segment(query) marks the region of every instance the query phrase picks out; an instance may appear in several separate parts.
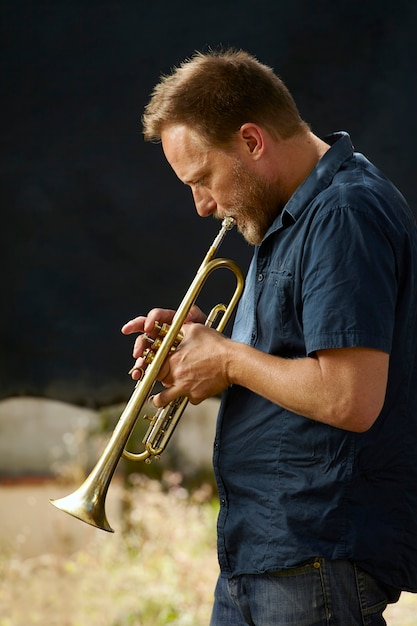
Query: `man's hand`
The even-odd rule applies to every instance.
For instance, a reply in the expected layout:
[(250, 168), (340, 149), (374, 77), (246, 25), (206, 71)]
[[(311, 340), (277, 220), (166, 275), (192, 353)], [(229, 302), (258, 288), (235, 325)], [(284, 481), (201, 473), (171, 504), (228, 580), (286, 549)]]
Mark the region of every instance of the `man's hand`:
[[(131, 320), (124, 325), (121, 330), (123, 334), (140, 333), (135, 341), (133, 349), (133, 356), (136, 361), (133, 368), (130, 371), (131, 375), (134, 380), (138, 380), (146, 366), (145, 360), (143, 356), (144, 351), (150, 346), (147, 337), (155, 339), (158, 334), (158, 330), (155, 324), (171, 324), (176, 311), (170, 309), (154, 308), (145, 316), (139, 316)], [(206, 319), (205, 314), (194, 304), (185, 320), (185, 324), (193, 323), (204, 324)]]
[(217, 331), (199, 323), (188, 323), (183, 326), (182, 330), (184, 337), (176, 350), (165, 361), (159, 373), (158, 378), (166, 389), (153, 398), (153, 402), (156, 407), (164, 406), (174, 399), (180, 396), (186, 396), (192, 404), (198, 404), (207, 398), (223, 391), (229, 384), (227, 376), (228, 347), (232, 342)]
[(131, 320), (124, 325), (121, 330), (123, 334), (140, 333), (134, 342), (133, 353), (133, 357), (136, 361), (133, 367), (130, 371), (131, 375), (134, 380), (138, 380), (141, 376), (141, 372), (145, 367), (145, 360), (142, 356), (145, 350), (149, 345), (144, 335), (154, 338), (157, 336), (158, 332), (155, 326), (156, 322), (161, 325), (164, 323), (170, 324), (175, 314), (174, 310), (154, 308), (150, 311), (147, 316), (139, 316)]

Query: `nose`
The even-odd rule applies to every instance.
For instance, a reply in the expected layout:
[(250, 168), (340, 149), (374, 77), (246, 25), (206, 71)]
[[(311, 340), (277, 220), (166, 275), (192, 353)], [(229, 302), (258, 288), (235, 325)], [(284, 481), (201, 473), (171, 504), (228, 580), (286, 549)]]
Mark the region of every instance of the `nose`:
[(193, 197), (195, 205), (198, 215), (202, 217), (206, 217), (211, 215), (215, 212), (217, 208), (217, 204), (213, 198), (212, 198), (211, 194), (198, 188), (192, 189)]

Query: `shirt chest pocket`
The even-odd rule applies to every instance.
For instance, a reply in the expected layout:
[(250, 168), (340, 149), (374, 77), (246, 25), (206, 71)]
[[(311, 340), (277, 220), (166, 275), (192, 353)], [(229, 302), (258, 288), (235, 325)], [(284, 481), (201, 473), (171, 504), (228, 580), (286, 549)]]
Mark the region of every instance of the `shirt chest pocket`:
[(275, 269), (258, 275), (257, 286), (257, 304), (256, 308), (257, 318), (257, 347), (267, 352), (284, 356), (299, 356), (305, 354), (302, 326), (302, 302), (300, 285), (293, 272), (286, 268)]

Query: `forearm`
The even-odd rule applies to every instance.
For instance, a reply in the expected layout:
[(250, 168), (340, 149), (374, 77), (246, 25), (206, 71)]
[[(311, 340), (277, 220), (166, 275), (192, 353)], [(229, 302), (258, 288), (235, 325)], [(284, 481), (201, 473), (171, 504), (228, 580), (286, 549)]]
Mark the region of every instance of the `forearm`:
[(388, 355), (379, 351), (356, 348), (323, 351), (316, 357), (308, 357), (296, 359), (286, 359), (261, 352), (249, 346), (231, 341), (228, 346), (226, 371), (229, 382), (243, 386), (277, 404), (291, 411), (312, 419), (337, 427), (355, 431), (363, 431), (368, 429), (376, 419), (382, 407), (385, 393), (388, 365)]

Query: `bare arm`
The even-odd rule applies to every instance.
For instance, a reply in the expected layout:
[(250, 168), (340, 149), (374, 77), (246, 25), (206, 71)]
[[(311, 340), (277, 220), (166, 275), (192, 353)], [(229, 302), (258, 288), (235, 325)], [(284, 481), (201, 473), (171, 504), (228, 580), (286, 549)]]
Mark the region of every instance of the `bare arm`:
[[(389, 355), (381, 351), (362, 348), (335, 349), (319, 351), (316, 358), (286, 359), (265, 354), (242, 344), (238, 344), (232, 348), (229, 369), (231, 381), (248, 388), (287, 409), (307, 417), (344, 429), (361, 432), (370, 428), (380, 413), (384, 402), (388, 371)], [(244, 359), (245, 367), (240, 367)]]
[[(286, 359), (264, 353), (252, 347), (231, 340), (199, 323), (184, 324), (184, 339), (176, 351), (166, 360), (159, 377), (166, 389), (154, 398), (155, 406), (163, 406), (180, 395), (187, 395), (192, 403), (197, 404), (206, 398), (222, 391), (231, 384), (240, 385), (295, 413), (336, 427), (358, 432), (363, 432), (370, 428), (380, 413), (384, 400), (388, 374), (389, 355), (382, 351), (364, 348), (331, 349), (319, 351), (316, 356), (297, 359)], [(152, 311), (148, 318), (138, 318), (124, 327), (124, 333), (141, 332), (152, 325), (155, 315)], [(135, 342), (134, 355), (138, 359), (143, 346), (139, 337)], [(201, 322), (199, 315), (195, 313), (196, 321)], [(157, 310), (160, 317), (162, 310)]]

